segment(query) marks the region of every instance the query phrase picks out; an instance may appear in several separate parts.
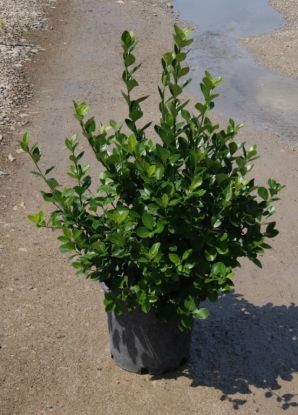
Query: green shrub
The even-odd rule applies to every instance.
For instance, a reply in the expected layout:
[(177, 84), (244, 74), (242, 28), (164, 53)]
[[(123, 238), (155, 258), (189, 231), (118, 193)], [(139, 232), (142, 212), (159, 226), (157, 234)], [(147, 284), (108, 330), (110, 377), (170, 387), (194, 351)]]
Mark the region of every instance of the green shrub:
[(144, 314), (153, 311), (162, 318), (168, 319), (178, 315), (181, 329), (191, 328), (193, 318), (206, 318), (208, 311), (199, 305), (205, 299), (215, 301), (220, 293), (228, 293), (232, 285), (233, 269), (239, 266), (239, 257), (247, 257), (260, 267), (258, 256), (267, 248), (266, 239), (276, 236), (275, 222), (267, 222), (274, 211), (272, 203), (283, 186), (270, 178), (267, 188), (257, 186), (249, 173), (257, 153), (256, 146), (247, 149), (244, 143), (234, 142), (240, 126), (230, 119), (226, 129), (220, 129), (207, 115), (214, 106), (215, 89), (222, 79), (215, 79), (206, 71), (200, 87), (205, 101), (195, 104), (195, 115), (190, 108), (189, 101), (184, 102), (181, 97), (184, 88), (192, 80), (183, 78), (189, 73), (189, 68), (185, 63), (187, 48), (191, 43), (188, 31), (175, 26), (173, 51), (165, 53), (162, 58), (162, 82), (159, 88), (161, 119), (154, 127), (159, 139), (154, 141), (148, 138), (147, 127), (140, 122), (143, 115), (141, 104), (147, 97), (134, 98), (131, 92), (139, 85), (134, 76), (139, 67), (133, 54), (136, 43), (133, 33), (125, 31), (122, 36), (124, 71), (122, 77), (127, 89), (122, 94), (128, 106), (129, 115), (121, 125), (112, 120), (109, 127), (97, 126), (94, 118), (87, 119), (88, 105), (74, 103), (75, 115), (98, 161), (103, 167), (99, 188), (93, 193), (91, 189), (91, 178), (88, 174), (89, 166), (80, 163), (84, 153), (78, 151), (79, 138), (75, 135), (65, 140), (71, 162), (68, 175), (75, 180), (73, 187), (61, 187), (57, 180), (50, 175), (54, 167), (43, 172), (38, 165), (42, 154), (37, 145), (30, 146), (28, 133), (23, 136), (21, 148), (30, 155), (36, 167), (34, 174), (41, 177), (50, 189), (42, 194), (44, 200), (53, 204), (54, 208), (47, 220), (41, 211), (29, 217), (38, 227), (48, 227), (63, 231), (59, 237), (62, 252), (72, 252), (71, 260), (74, 268), (88, 277), (105, 283), (111, 289), (105, 296), (105, 310), (120, 313), (140, 306)]

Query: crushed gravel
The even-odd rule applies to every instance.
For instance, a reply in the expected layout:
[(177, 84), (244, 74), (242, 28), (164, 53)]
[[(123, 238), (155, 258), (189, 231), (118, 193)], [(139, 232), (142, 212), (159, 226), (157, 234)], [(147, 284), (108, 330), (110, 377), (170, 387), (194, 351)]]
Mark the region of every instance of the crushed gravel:
[(15, 118), (18, 107), (24, 103), (27, 98), (31, 95), (30, 86), (26, 80), (23, 71), (23, 65), (26, 61), (30, 61), (33, 55), (39, 52), (39, 48), (28, 41), (27, 34), (34, 31), (45, 30), (47, 27), (47, 20), (45, 14), (47, 7), (55, 5), (56, 0), (0, 0), (0, 129), (11, 124)]

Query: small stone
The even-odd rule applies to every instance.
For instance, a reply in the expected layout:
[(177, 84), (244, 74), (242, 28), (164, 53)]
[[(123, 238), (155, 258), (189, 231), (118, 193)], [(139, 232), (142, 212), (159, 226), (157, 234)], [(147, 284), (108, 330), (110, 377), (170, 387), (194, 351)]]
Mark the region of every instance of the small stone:
[(0, 176), (10, 175), (8, 173), (1, 171), (0, 172)]
[(11, 162), (15, 161), (15, 157), (12, 157), (14, 156), (10, 153), (8, 156), (8, 160)]
[(124, 1), (122, 0), (117, 0), (116, 3), (120, 5), (123, 5), (124, 3)]
[(28, 252), (27, 248), (19, 248), (19, 251), (22, 252)]

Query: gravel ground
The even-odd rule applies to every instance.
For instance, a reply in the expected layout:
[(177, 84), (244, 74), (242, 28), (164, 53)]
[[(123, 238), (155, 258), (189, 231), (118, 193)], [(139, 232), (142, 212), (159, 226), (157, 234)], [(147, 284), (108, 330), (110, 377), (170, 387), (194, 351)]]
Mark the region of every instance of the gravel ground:
[(243, 42), (248, 48), (251, 51), (256, 55), (256, 59), (262, 64), (269, 68), (277, 71), (285, 75), (298, 80), (298, 61), (297, 57), (298, 43), (298, 0), (269, 0), (272, 6), (282, 14), (286, 20), (286, 25), (279, 30), (272, 33), (261, 36), (244, 39)]
[(9, 125), (14, 120), (17, 113), (17, 108), (21, 106), (32, 93), (23, 72), (23, 66), (26, 61), (30, 61), (34, 55), (38, 52), (39, 48), (28, 41), (27, 34), (34, 31), (47, 29), (47, 20), (45, 16), (45, 10), (50, 4), (54, 4), (57, 0), (0, 0), (0, 97), (0, 129)]

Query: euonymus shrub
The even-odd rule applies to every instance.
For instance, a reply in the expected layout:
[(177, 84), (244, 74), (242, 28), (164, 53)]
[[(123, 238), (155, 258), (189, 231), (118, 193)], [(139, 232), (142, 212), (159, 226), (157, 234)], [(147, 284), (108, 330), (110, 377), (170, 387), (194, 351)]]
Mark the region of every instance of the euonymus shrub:
[(220, 129), (207, 115), (214, 106), (215, 89), (222, 79), (214, 79), (207, 71), (200, 85), (204, 100), (196, 104), (194, 109), (180, 96), (191, 79), (184, 80), (190, 69), (185, 63), (187, 48), (191, 43), (188, 31), (175, 26), (174, 39), (174, 50), (163, 55), (161, 85), (158, 89), (160, 97), (160, 121), (153, 127), (159, 138), (157, 143), (148, 137), (146, 131), (150, 124), (143, 125), (141, 104), (147, 97), (134, 97), (132, 92), (139, 85), (134, 75), (139, 68), (134, 55), (136, 42), (133, 33), (125, 31), (122, 36), (124, 70), (122, 76), (126, 89), (122, 94), (128, 106), (128, 116), (121, 125), (112, 120), (107, 128), (101, 123), (97, 126), (94, 118), (87, 118), (88, 106), (84, 103), (74, 103), (75, 116), (98, 161), (103, 167), (96, 192), (91, 192), (91, 178), (88, 174), (89, 166), (82, 163), (83, 152), (78, 151), (79, 139), (76, 134), (65, 141), (71, 163), (67, 174), (75, 181), (73, 187), (62, 187), (51, 174), (53, 167), (43, 171), (40, 167), (41, 151), (37, 145), (30, 146), (28, 133), (24, 135), (20, 146), (32, 159), (37, 169), (32, 173), (43, 178), (49, 189), (42, 193), (44, 200), (53, 204), (53, 210), (47, 219), (42, 211), (28, 217), (38, 226), (61, 230), (61, 252), (72, 252), (71, 260), (74, 268), (88, 277), (105, 283), (111, 289), (105, 296), (105, 307), (118, 313), (140, 307), (145, 314), (152, 310), (162, 318), (178, 317), (182, 329), (191, 328), (193, 318), (206, 318), (209, 312), (199, 305), (205, 299), (215, 301), (220, 293), (228, 293), (232, 285), (233, 269), (239, 265), (239, 257), (247, 257), (260, 267), (258, 257), (267, 248), (266, 239), (277, 235), (274, 222), (269, 219), (275, 210), (272, 205), (282, 186), (270, 178), (267, 187), (258, 187), (251, 175), (252, 163), (257, 154), (256, 147), (246, 148), (244, 143), (235, 142), (235, 137), (240, 127), (230, 118), (226, 129)]

